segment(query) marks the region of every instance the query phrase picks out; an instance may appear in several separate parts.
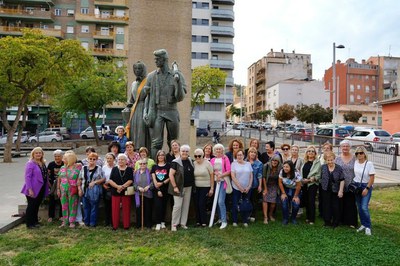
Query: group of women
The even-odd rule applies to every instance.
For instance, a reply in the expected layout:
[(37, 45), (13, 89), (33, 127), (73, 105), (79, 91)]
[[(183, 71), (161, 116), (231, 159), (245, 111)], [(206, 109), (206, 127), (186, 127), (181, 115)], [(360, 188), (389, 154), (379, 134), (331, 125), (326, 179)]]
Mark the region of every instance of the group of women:
[[(72, 150), (64, 153), (58, 149), (54, 153), (54, 160), (46, 167), (43, 150), (39, 147), (33, 149), (25, 170), (25, 183), (22, 191), (27, 197), (26, 225), (30, 229), (38, 227), (38, 208), (43, 199), (49, 194), (49, 223), (55, 218), (55, 207), (59, 197), (62, 215), (60, 227), (74, 227), (77, 222), (83, 226), (94, 227), (98, 224), (98, 210), (101, 198), (103, 199), (105, 224), (116, 230), (120, 223), (120, 212), (122, 208), (122, 224), (124, 229), (129, 229), (131, 224), (131, 204), (134, 204), (136, 211), (136, 227), (152, 228), (154, 221), (156, 231), (166, 228), (166, 221), (168, 202), (172, 201), (171, 230), (186, 229), (192, 193), (195, 205), (196, 226), (206, 227), (209, 222), (208, 214), (210, 202), (215, 201), (220, 229), (228, 227), (227, 211), (231, 213), (231, 223), (235, 228), (239, 223), (239, 214), (244, 228), (256, 218), (260, 199), (265, 225), (276, 220), (276, 204), (282, 203), (282, 224), (298, 224), (297, 217), (304, 206), (306, 213), (305, 222), (311, 225), (315, 223), (316, 215), (316, 197), (319, 196), (319, 213), (324, 221), (324, 226), (335, 227), (339, 225), (357, 226), (357, 206), (361, 224), (357, 231), (365, 231), (366, 235), (371, 235), (371, 222), (368, 206), (372, 191), (375, 171), (372, 163), (367, 160), (367, 153), (364, 147), (356, 147), (354, 157), (351, 151), (350, 143), (346, 140), (340, 142), (341, 152), (337, 158), (332, 151), (332, 145), (328, 143), (323, 145), (323, 154), (318, 156), (316, 146), (308, 146), (303, 159), (299, 157), (300, 146), (284, 144), (280, 147), (281, 153), (276, 150), (273, 142), (266, 142), (266, 152), (261, 154), (259, 150), (259, 142), (253, 138), (247, 150), (239, 139), (233, 139), (229, 144), (227, 152), (222, 144), (209, 145), (194, 150), (192, 160), (189, 145), (181, 145), (175, 140), (171, 142), (171, 150), (168, 154), (160, 150), (152, 160), (146, 147), (141, 147), (137, 153), (131, 141), (123, 142), (125, 151), (121, 153), (121, 145), (117, 142), (111, 142), (104, 162), (91, 146), (86, 149), (86, 158), (80, 161)], [(349, 191), (349, 186), (357, 186), (357, 193)]]

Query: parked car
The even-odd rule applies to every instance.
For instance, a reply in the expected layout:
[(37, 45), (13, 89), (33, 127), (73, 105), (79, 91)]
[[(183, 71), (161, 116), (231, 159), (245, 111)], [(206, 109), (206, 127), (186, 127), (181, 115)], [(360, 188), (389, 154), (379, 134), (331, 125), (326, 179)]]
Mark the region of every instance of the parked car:
[[(332, 143), (333, 143), (332, 139), (333, 135), (333, 129), (331, 128), (322, 128), (317, 131), (314, 137), (314, 141), (320, 143), (324, 143), (328, 141)], [(337, 144), (341, 141), (340, 138), (345, 138), (349, 136), (350, 136), (350, 134), (348, 130), (340, 128), (337, 128), (335, 131), (335, 137), (340, 139), (336, 139), (335, 142), (335, 144)]]
[(51, 128), (47, 128), (42, 132), (56, 132), (60, 133), (64, 140), (67, 140), (71, 138), (69, 131), (66, 127), (55, 127)]
[[(21, 143), (27, 143), (29, 141), (30, 133), (31, 132), (26, 131), (22, 131), (21, 136)], [(0, 144), (5, 144), (7, 141), (7, 134), (4, 135), (4, 136), (0, 138)], [(15, 143), (16, 143), (18, 135), (18, 132), (15, 132), (13, 136), (13, 138), (12, 142)]]
[[(80, 138), (84, 139), (93, 138), (94, 138), (94, 133), (91, 127), (88, 127), (80, 133)], [(99, 137), (102, 137), (102, 130), (101, 126), (96, 126), (97, 132)], [(108, 134), (111, 132), (110, 127), (106, 125), (105, 128), (105, 133)]]
[(392, 137), (387, 131), (379, 129), (361, 129), (363, 130), (356, 131), (350, 136), (346, 137), (346, 139), (349, 139), (352, 143), (352, 145), (359, 145), (363, 144), (367, 146), (367, 149), (372, 150), (370, 151), (377, 150), (383, 150), (387, 151), (389, 145), (388, 143), (393, 141)]
[(310, 128), (298, 128), (292, 133), (292, 137), (294, 140), (307, 141), (311, 141), (313, 133), (312, 129)]
[(235, 129), (239, 129), (237, 130), (241, 129), (245, 129), (246, 128), (245, 124), (241, 123), (235, 123), (232, 128)]
[[(278, 124), (275, 128), (276, 131), (280, 131), (284, 129), (285, 125), (284, 123), (279, 123), (281, 124)], [(286, 123), (286, 128), (290, 127), (291, 124), (290, 123)]]
[[(39, 134), (39, 143), (42, 142), (61, 142), (63, 139), (62, 135), (58, 132), (54, 131), (45, 131), (40, 133)], [(30, 143), (34, 143), (38, 142), (38, 139), (36, 135), (29, 137), (29, 141)]]
[(272, 126), (271, 123), (265, 122), (261, 124), (261, 127), (264, 129), (268, 130), (272, 130)]
[(394, 142), (400, 142), (400, 132), (397, 132), (393, 134), (392, 137)]
[(208, 132), (207, 128), (197, 128), (196, 131), (196, 136), (206, 136), (204, 137), (208, 136)]

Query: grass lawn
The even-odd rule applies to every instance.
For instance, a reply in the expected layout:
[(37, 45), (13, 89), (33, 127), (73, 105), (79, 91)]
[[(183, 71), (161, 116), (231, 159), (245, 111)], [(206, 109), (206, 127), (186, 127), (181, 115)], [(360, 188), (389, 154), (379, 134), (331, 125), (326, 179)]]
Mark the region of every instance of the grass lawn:
[(80, 228), (60, 230), (57, 225), (47, 225), (35, 230), (28, 230), (22, 225), (0, 236), (0, 265), (350, 265), (400, 265), (400, 187), (395, 188), (377, 189), (373, 193), (371, 204), (372, 213), (373, 235), (369, 237), (362, 233), (356, 233), (354, 229), (342, 227), (334, 229), (323, 228), (320, 219), (314, 226), (305, 224), (282, 226), (279, 218), (276, 222), (265, 225), (259, 220), (246, 228), (229, 226), (224, 230), (220, 230), (216, 227), (211, 229), (191, 228), (187, 231), (181, 230), (177, 232), (165, 231), (156, 232), (147, 230), (141, 231), (136, 229), (112, 231), (101, 226), (95, 229)]

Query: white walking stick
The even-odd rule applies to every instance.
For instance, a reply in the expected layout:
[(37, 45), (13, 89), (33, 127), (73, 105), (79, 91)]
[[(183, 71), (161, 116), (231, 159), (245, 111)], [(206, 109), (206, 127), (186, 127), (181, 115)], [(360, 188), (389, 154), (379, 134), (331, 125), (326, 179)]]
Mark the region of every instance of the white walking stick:
[(219, 194), (221, 182), (217, 182), (215, 191), (214, 196), (213, 204), (212, 209), (209, 225), (209, 227), (212, 227), (214, 220), (216, 209), (218, 201)]

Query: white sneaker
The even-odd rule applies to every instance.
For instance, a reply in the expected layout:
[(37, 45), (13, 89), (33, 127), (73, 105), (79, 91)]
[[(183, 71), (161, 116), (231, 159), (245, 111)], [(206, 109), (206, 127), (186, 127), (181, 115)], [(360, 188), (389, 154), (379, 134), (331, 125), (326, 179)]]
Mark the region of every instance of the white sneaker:
[(254, 217), (250, 217), (249, 221), (250, 219), (250, 222), (255, 222), (255, 218)]
[(171, 226), (171, 231), (176, 232), (177, 231), (177, 227), (175, 226)]
[(161, 229), (161, 224), (157, 224), (155, 230), (158, 231)]
[(166, 228), (165, 223), (166, 222), (161, 222), (161, 229), (165, 229)]
[(221, 223), (220, 229), (222, 229), (226, 228), (228, 224), (226, 222), (222, 222), (222, 225)]
[(233, 223), (232, 225), (233, 227), (237, 227), (239, 225), (237, 223)]
[(365, 234), (369, 236), (371, 236), (371, 229), (370, 228), (366, 228), (365, 230)]
[(218, 221), (213, 224), (215, 225), (223, 223), (221, 221), (221, 220), (216, 220)]
[(186, 225), (182, 225), (181, 223), (181, 228), (185, 230), (189, 229), (188, 228)]
[(366, 227), (362, 225), (357, 229), (357, 232), (360, 232), (364, 230), (365, 228), (366, 230)]
[(298, 215), (302, 215), (303, 213), (303, 208), (299, 208)]
[(248, 227), (248, 224), (246, 223), (243, 224), (244, 227)]

